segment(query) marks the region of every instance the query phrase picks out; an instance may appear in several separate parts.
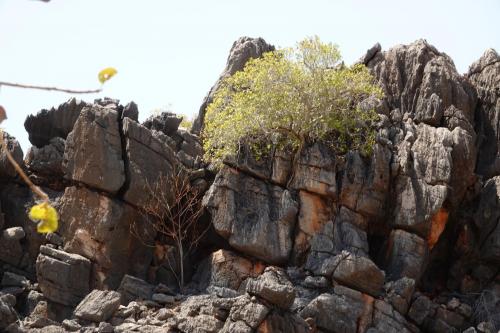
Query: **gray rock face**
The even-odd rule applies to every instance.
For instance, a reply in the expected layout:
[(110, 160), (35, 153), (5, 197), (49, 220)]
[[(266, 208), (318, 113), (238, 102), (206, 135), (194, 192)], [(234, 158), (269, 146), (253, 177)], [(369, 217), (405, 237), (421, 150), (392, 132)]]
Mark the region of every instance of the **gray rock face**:
[(246, 290), (249, 294), (258, 296), (275, 305), (285, 310), (290, 308), (295, 298), (295, 292), (293, 286), (286, 275), (286, 273), (280, 269), (273, 267), (267, 267), (262, 275), (255, 279), (249, 279), (246, 286)]
[(212, 216), (212, 222), (217, 233), (228, 240), (232, 247), (269, 263), (285, 263), (288, 259), (293, 246), (292, 237), (298, 210), (298, 205), (290, 193), (278, 186), (270, 185), (225, 166), (218, 174), (212, 186), (203, 199), (203, 205), (208, 208)]
[[(60, 200), (59, 212), (61, 221), (60, 233), (65, 239), (65, 250), (87, 257), (94, 262), (92, 287), (104, 289), (108, 288), (117, 289), (123, 276), (128, 273), (145, 277), (152, 257), (152, 249), (143, 244), (151, 244), (154, 234), (148, 227), (141, 214), (130, 206), (118, 200), (110, 198), (84, 188), (68, 187)], [(138, 239), (131, 232), (131, 228), (136, 229), (136, 234), (142, 237), (142, 241)]]
[(397, 280), (403, 277), (407, 277), (416, 280), (418, 280), (423, 272), (428, 256), (428, 249), (425, 240), (414, 234), (399, 229), (392, 231), (389, 237), (385, 260), (386, 260), (386, 272), (389, 280)]
[(63, 170), (62, 166), (65, 147), (65, 140), (59, 137), (55, 137), (49, 140), (49, 144), (44, 146), (41, 148), (34, 146), (30, 148), (25, 159), (25, 163), (30, 170), (38, 175), (53, 177), (63, 177)]
[[(3, 139), (6, 143), (9, 151), (14, 159), (19, 165), (23, 165), (23, 152), (20, 145), (16, 139), (5, 132), (2, 131), (3, 135)], [(0, 178), (13, 178), (17, 176), (17, 173), (14, 168), (11, 164), (7, 157), (7, 154), (2, 150), (0, 153)]]
[(192, 130), (191, 128), (192, 133), (199, 134), (203, 127), (206, 108), (212, 101), (215, 93), (224, 78), (232, 75), (238, 71), (242, 71), (248, 59), (261, 57), (263, 53), (275, 50), (274, 46), (267, 44), (264, 39), (260, 38), (241, 37), (233, 43), (227, 61), (226, 67), (220, 77), (205, 98), (201, 106), (197, 117), (193, 123)]
[(381, 215), (388, 192), (390, 180), (390, 173), (391, 151), (386, 147), (378, 143), (374, 146), (369, 165), (364, 161), (358, 152), (349, 152), (346, 157), (345, 171), (342, 180), (342, 189), (340, 197), (341, 204), (353, 211), (366, 216), (376, 217)]
[(338, 192), (335, 175), (336, 175), (335, 170), (336, 161), (333, 151), (324, 145), (317, 143), (303, 151), (298, 159), (292, 182), (290, 186), (295, 189), (304, 190), (326, 196), (335, 198), (338, 194)]
[(488, 49), (476, 63), (472, 64), (467, 75), (477, 91), (479, 100), (478, 105), (478, 133), (480, 140), (477, 172), (489, 178), (500, 174), (500, 146), (499, 142), (500, 134), (500, 92), (498, 88), (500, 85), (500, 56), (494, 49)]
[(67, 137), (64, 155), (64, 161), (63, 166), (66, 178), (83, 183), (94, 188), (111, 193), (116, 193), (123, 185), (125, 181), (125, 175), (124, 162), (122, 158), (122, 151), (117, 112), (108, 108), (94, 106), (81, 109), (81, 113), (76, 122), (73, 130)]
[(39, 148), (49, 144), (52, 138), (59, 137), (66, 139), (67, 135), (72, 131), (75, 123), (79, 116), (81, 111), (87, 104), (72, 97), (70, 100), (60, 105), (57, 109), (53, 108), (50, 110), (42, 110), (35, 115), (28, 116), (25, 121), (24, 126), (29, 135), (29, 139), (32, 144)]
[(160, 131), (169, 136), (176, 132), (179, 126), (182, 121), (182, 117), (178, 117), (176, 114), (168, 112), (162, 112), (161, 114), (148, 117), (143, 123), (142, 125), (151, 130)]
[(87, 295), (90, 290), (91, 261), (79, 255), (57, 250), (42, 246), (36, 263), (37, 279), (41, 290), (46, 298), (54, 302), (70, 306), (75, 306)]
[(476, 225), (479, 229), (479, 239), (480, 251), (482, 259), (493, 263), (500, 264), (500, 176), (488, 179), (481, 192), (479, 205), (474, 220)]
[(162, 174), (166, 176), (176, 168), (181, 168), (180, 163), (171, 147), (158, 137), (155, 132), (152, 132), (145, 127), (125, 117), (123, 124), (123, 131), (126, 144), (127, 174), (128, 182), (124, 196), (124, 200), (136, 206), (142, 207), (147, 201), (151, 199), (152, 194), (150, 189)]
[(98, 323), (100, 322), (107, 321), (118, 308), (120, 305), (120, 293), (113, 291), (93, 290), (78, 304), (74, 312), (74, 314), (77, 318)]

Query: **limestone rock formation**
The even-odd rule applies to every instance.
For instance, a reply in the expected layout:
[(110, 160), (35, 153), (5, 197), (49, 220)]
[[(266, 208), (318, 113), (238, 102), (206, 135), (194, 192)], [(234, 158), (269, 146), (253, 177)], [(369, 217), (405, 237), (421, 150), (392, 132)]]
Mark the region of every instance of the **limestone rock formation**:
[[(244, 37), (234, 43), (224, 72), (205, 99), (191, 133), (179, 127), (180, 117), (166, 112), (149, 118), (142, 125), (138, 123), (138, 106), (132, 102), (125, 106), (110, 98), (97, 99), (92, 103), (70, 101), (27, 118), (25, 125), (33, 145), (23, 163), (20, 147), (13, 137), (5, 135), (10, 151), (36, 184), (44, 189), (61, 216), (58, 232), (41, 236), (25, 213), (36, 201), (1, 154), (0, 161), (0, 331), (10, 332), (250, 332), (288, 332), (299, 333), (342, 332), (496, 332), (500, 327), (500, 216), (499, 107), (500, 57), (495, 50), (487, 50), (465, 75), (458, 74), (451, 58), (423, 40), (385, 50), (377, 43), (357, 62), (367, 65), (384, 91), (384, 98), (369, 97), (358, 105), (363, 110), (374, 109), (378, 114), (376, 142), (370, 155), (351, 150), (340, 155), (323, 142), (308, 142), (295, 159), (293, 151), (274, 147), (257, 159), (245, 143), (234, 156), (228, 156), (219, 171), (204, 161), (200, 136), (205, 111), (222, 79), (242, 69), (247, 61), (275, 48), (260, 39)], [(152, 223), (144, 208), (154, 195), (150, 190), (160, 177), (179, 171), (187, 174), (193, 187), (200, 190), (199, 202), (205, 209), (198, 222), (201, 236), (181, 245)], [(187, 283), (180, 284), (181, 267)]]

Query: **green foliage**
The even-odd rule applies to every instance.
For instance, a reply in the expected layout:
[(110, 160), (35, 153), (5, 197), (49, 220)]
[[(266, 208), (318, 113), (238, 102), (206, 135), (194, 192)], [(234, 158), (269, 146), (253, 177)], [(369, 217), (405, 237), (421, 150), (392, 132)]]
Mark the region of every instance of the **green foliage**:
[(187, 130), (190, 130), (192, 126), (193, 122), (190, 117), (186, 115), (182, 115), (182, 120), (180, 124), (180, 128), (181, 127)]
[(293, 49), (283, 49), (267, 53), (260, 58), (248, 61), (244, 70), (224, 79), (206, 113), (204, 130), (202, 134), (207, 160), (219, 164), (225, 156), (234, 154), (242, 143), (252, 144), (254, 138), (259, 141), (266, 140), (274, 144), (290, 146), (298, 151), (308, 142), (319, 140), (329, 143), (337, 152), (344, 152), (348, 149), (359, 149), (368, 153), (374, 143), (375, 133), (372, 124), (378, 117), (374, 110), (367, 112), (359, 109), (358, 103), (370, 96), (382, 97), (382, 91), (375, 83), (367, 68), (362, 65), (346, 66), (341, 63), (341, 57), (337, 46), (330, 43), (324, 44), (316, 37), (303, 40)]

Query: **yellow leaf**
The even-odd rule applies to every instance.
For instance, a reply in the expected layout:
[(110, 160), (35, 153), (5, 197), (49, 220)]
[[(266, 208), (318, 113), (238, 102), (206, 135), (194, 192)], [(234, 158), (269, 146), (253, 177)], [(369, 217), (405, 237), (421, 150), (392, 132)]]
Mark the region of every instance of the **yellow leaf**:
[(101, 84), (105, 83), (108, 80), (112, 77), (117, 73), (117, 70), (111, 66), (100, 71), (98, 75), (98, 78)]
[(51, 233), (56, 231), (58, 227), (58, 216), (57, 212), (51, 205), (46, 202), (33, 206), (30, 210), (29, 214), (29, 218), (35, 221), (38, 221), (37, 230), (40, 233)]

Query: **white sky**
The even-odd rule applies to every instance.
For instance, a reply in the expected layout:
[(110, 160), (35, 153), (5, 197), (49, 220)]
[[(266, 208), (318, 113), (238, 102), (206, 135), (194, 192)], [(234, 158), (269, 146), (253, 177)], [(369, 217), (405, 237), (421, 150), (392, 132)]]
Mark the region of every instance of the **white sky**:
[[(311, 0), (307, 1), (287, 0), (211, 0), (184, 1), (156, 0), (53, 0), (49, 3), (30, 0), (0, 0), (0, 81), (46, 85), (78, 89), (98, 88), (97, 74), (100, 69), (110, 66), (116, 67), (119, 73), (105, 85), (104, 92), (98, 95), (84, 95), (79, 98), (90, 101), (97, 97), (107, 96), (120, 99), (123, 105), (133, 99), (139, 106), (141, 120), (147, 117), (153, 109), (171, 104), (174, 112), (195, 116), (204, 97), (223, 69), (231, 44), (240, 36), (262, 37), (276, 46), (293, 46), (295, 42), (308, 36), (317, 35), (324, 41), (338, 43), (347, 63), (352, 63), (378, 40), (385, 50), (397, 44), (408, 43), (422, 37), (453, 58), (460, 73), (466, 72), (469, 65), (490, 47), (500, 51), (500, 0), (430, 0), (420, 1), (398, 0)], [(72, 97), (66, 94), (1, 87), (0, 102), (7, 111), (9, 118), (3, 125), (8, 132), (19, 139), (25, 152), (30, 145), (23, 124), (27, 115), (59, 104)]]

